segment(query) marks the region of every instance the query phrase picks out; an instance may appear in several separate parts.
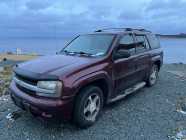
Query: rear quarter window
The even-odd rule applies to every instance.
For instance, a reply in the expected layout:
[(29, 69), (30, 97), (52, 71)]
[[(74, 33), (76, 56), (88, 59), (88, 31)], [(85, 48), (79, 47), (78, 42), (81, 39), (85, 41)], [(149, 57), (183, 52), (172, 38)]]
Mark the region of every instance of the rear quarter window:
[(156, 35), (147, 35), (148, 40), (152, 49), (159, 48), (160, 48), (160, 44), (159, 40)]

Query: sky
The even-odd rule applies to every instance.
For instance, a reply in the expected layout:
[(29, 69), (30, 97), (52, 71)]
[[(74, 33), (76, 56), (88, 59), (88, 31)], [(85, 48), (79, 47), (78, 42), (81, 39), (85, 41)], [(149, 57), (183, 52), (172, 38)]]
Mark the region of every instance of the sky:
[(151, 30), (156, 33), (167, 34), (186, 33), (186, 0), (0, 0), (0, 38), (5, 37), (66, 37), (78, 34), (89, 32), (99, 29), (103, 28), (116, 27), (126, 27), (145, 28)]

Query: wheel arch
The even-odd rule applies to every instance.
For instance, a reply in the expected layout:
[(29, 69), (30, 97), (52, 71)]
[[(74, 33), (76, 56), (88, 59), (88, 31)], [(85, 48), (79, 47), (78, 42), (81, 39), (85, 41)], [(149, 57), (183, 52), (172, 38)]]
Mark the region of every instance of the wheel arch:
[(83, 78), (77, 82), (77, 84), (75, 86), (76, 91), (75, 92), (75, 99), (81, 91), (86, 87), (91, 86), (96, 86), (100, 88), (102, 90), (104, 98), (104, 103), (106, 103), (110, 93), (111, 93), (112, 87), (111, 89), (112, 85), (110, 82), (109, 77), (102, 73), (102, 74), (97, 75), (92, 77), (92, 76), (89, 75), (88, 77), (84, 78)]
[(158, 66), (158, 70), (160, 70), (161, 65), (161, 61), (160, 60), (156, 60), (153, 64), (154, 64)]

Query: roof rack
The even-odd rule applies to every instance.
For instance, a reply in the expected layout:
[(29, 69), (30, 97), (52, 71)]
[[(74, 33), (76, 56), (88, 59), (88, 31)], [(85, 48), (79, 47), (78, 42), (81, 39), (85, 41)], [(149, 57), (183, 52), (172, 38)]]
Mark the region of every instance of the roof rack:
[(127, 28), (103, 28), (105, 29), (101, 29), (94, 31), (97, 32), (102, 32), (111, 30), (124, 31), (139, 31), (148, 32), (152, 32), (145, 29), (140, 28), (142, 29)]

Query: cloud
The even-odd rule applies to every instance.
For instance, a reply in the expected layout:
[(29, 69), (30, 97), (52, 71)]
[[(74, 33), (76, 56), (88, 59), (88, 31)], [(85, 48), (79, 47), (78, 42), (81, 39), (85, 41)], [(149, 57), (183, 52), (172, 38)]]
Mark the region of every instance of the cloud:
[(147, 4), (145, 9), (145, 13), (147, 13), (147, 18), (149, 22), (149, 27), (151, 24), (151, 28), (157, 29), (155, 30), (162, 33), (167, 33), (171, 34), (175, 33), (186, 32), (186, 13), (185, 15), (186, 1), (184, 0), (176, 0), (178, 1), (170, 0), (152, 0)]
[(40, 0), (34, 1), (34, 0), (33, 1), (29, 1), (26, 3), (26, 7), (31, 10), (36, 10), (45, 9), (51, 6), (53, 2), (54, 1), (48, 0), (44, 0), (46, 1)]
[(110, 27), (140, 27), (147, 28), (155, 32), (159, 33), (173, 33), (186, 32), (186, 20), (185, 15), (186, 1), (182, 0), (141, 0), (137, 1), (133, 0), (128, 1), (118, 0), (117, 1), (113, 0), (94, 0), (94, 2), (85, 0), (79, 0), (78, 2), (75, 0), (64, 1), (58, 0), (0, 0), (0, 38), (5, 36), (10, 37), (58, 37), (71, 35), (73, 34), (82, 33), (95, 30), (99, 28)]

